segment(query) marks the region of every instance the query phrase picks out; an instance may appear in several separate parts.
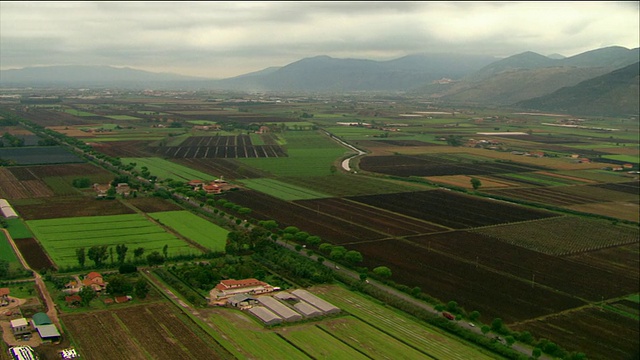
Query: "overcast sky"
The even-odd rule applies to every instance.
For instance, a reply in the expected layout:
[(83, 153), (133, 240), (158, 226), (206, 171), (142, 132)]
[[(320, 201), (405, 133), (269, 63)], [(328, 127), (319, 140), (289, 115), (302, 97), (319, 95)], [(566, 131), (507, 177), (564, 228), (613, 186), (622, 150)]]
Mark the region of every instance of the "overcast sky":
[(0, 70), (45, 65), (102, 65), (125, 66), (145, 70), (217, 78), (230, 77), (274, 66), (283, 66), (303, 58), (321, 55), (343, 58), (386, 60), (417, 53), (457, 53), (482, 54), (505, 57), (531, 50), (543, 55), (557, 53), (568, 56), (607, 46), (640, 47), (639, 2), (504, 2), (482, 3), (459, 2), (194, 2), (20, 2), (0, 1)]

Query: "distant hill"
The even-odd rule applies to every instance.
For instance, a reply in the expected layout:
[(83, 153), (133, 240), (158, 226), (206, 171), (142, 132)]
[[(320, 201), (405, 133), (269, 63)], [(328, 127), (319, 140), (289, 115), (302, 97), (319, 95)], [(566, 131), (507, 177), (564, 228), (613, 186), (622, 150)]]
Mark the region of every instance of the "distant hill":
[(128, 88), (167, 87), (183, 86), (206, 80), (202, 78), (165, 73), (157, 73), (127, 68), (120, 68), (109, 66), (81, 66), (70, 65), (66, 66), (54, 66), (32, 67), (0, 71), (0, 86), (41, 86), (53, 85), (99, 87), (121, 87)]
[(464, 77), (457, 82), (448, 84), (428, 84), (418, 89), (415, 93), (448, 102), (464, 104), (478, 104), (509, 105), (532, 98), (546, 95), (564, 87), (576, 85), (581, 82), (610, 72), (616, 69), (638, 62), (640, 56), (639, 49), (628, 49), (621, 47), (610, 47), (587, 52), (570, 57), (558, 59), (554, 59), (531, 52), (527, 52), (509, 57), (492, 63), (477, 71)]
[(640, 62), (633, 64), (598, 77), (581, 82), (575, 86), (565, 87), (547, 95), (520, 102), (516, 105), (522, 108), (538, 110), (564, 112), (579, 115), (633, 115), (638, 116), (640, 112)]
[(477, 70), (494, 61), (495, 57), (470, 55), (426, 54), (417, 54), (387, 61), (379, 61), (360, 59), (339, 59), (326, 56), (319, 56), (303, 59), (269, 72), (261, 73), (255, 73), (251, 76), (243, 76), (217, 81), (213, 86), (222, 88), (239, 90), (292, 91), (405, 91), (442, 78), (458, 78)]

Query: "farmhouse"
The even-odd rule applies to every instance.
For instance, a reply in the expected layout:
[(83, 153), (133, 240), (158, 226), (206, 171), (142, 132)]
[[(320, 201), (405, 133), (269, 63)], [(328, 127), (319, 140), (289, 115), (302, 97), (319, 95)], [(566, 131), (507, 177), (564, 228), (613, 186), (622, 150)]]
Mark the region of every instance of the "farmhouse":
[(96, 183), (93, 186), (93, 188), (96, 192), (97, 197), (101, 198), (107, 196), (107, 193), (111, 186), (109, 184), (105, 185), (104, 185)]
[(0, 199), (0, 211), (4, 217), (9, 219), (18, 218), (17, 214), (6, 199)]
[(23, 336), (23, 335), (27, 335), (31, 334), (31, 329), (26, 319), (24, 318), (20, 318), (12, 320), (11, 320), (10, 324), (12, 333), (16, 338)]
[(130, 187), (128, 183), (118, 183), (116, 187), (116, 193), (123, 196), (129, 196), (130, 192), (131, 192)]
[(97, 272), (90, 272), (82, 281), (82, 285), (91, 287), (94, 291), (99, 292), (105, 289), (106, 288), (106, 284), (103, 279), (102, 275)]
[(248, 279), (238, 280), (231, 279), (227, 280), (222, 280), (215, 288), (210, 291), (210, 302), (214, 302), (219, 300), (226, 299), (234, 295), (241, 294), (249, 294), (254, 295), (266, 293), (274, 291), (274, 287), (266, 283), (253, 278)]
[(8, 288), (0, 288), (0, 305), (8, 303), (9, 299), (10, 289)]

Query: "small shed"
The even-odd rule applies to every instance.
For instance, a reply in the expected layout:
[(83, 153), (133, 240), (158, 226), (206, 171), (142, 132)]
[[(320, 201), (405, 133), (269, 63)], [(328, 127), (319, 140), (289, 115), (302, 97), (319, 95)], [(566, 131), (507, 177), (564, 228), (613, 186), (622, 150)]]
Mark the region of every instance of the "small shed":
[(65, 301), (68, 306), (72, 306), (71, 307), (80, 305), (82, 303), (82, 299), (79, 295), (75, 294), (76, 295), (65, 296)]
[(237, 294), (228, 299), (228, 303), (233, 306), (236, 307), (242, 307), (240, 308), (246, 307), (257, 304), (258, 302), (256, 298), (249, 295), (243, 294)]
[(309, 318), (323, 315), (322, 311), (307, 303), (303, 301), (301, 301), (293, 305), (293, 306), (297, 311), (305, 316), (305, 317)]
[(8, 297), (10, 293), (10, 289), (5, 287), (6, 288), (0, 288), (0, 302), (8, 300)]

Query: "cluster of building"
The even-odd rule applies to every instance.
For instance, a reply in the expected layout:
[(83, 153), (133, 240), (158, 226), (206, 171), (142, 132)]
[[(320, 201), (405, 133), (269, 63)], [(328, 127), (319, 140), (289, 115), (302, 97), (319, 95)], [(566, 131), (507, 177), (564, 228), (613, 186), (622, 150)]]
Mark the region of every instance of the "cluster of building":
[(11, 320), (10, 323), (12, 333), (16, 339), (29, 340), (36, 332), (41, 339), (43, 343), (59, 342), (60, 338), (60, 333), (47, 314), (40, 312), (33, 315), (30, 322), (25, 317)]
[(225, 191), (228, 191), (236, 187), (231, 185), (226, 181), (224, 179), (220, 178), (207, 183), (201, 180), (192, 180), (187, 183), (195, 191), (204, 190), (208, 194), (219, 194)]
[[(102, 184), (94, 183), (93, 188), (96, 192), (96, 196), (99, 198), (104, 198), (108, 196), (108, 192), (111, 188), (111, 184)], [(128, 183), (118, 183), (115, 187), (115, 193), (122, 196), (126, 197), (130, 195), (131, 189)]]
[[(225, 305), (245, 310), (258, 318), (266, 325), (274, 325), (284, 322), (293, 322), (314, 317), (339, 313), (339, 308), (305, 290), (298, 289), (291, 292), (284, 291), (256, 279), (246, 279), (242, 280), (222, 280), (210, 293), (210, 304), (221, 306)], [(271, 292), (278, 292), (271, 296)]]

